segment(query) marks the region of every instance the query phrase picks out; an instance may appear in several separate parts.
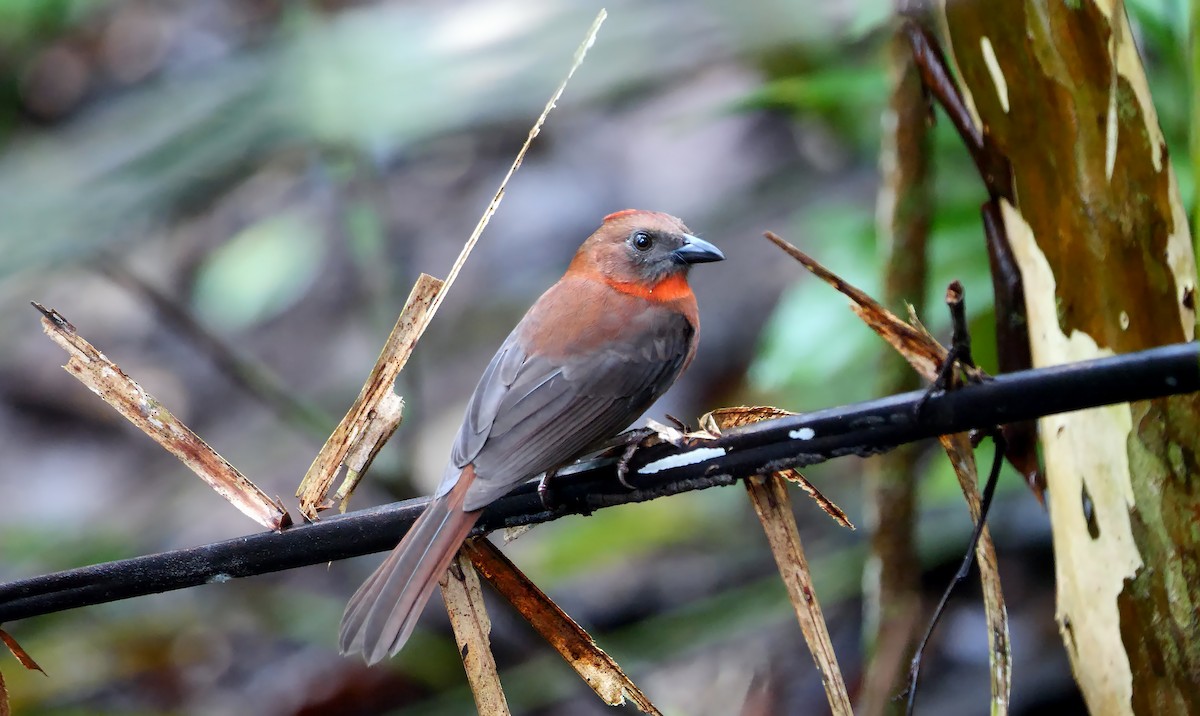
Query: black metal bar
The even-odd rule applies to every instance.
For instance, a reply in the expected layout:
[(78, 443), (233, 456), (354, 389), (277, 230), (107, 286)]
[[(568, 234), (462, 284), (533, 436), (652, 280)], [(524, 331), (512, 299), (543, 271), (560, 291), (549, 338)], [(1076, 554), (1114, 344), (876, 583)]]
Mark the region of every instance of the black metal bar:
[[(478, 528), (482, 531), (547, 521), (570, 514), (586, 514), (604, 507), (646, 500), (692, 490), (730, 484), (747, 475), (788, 466), (803, 466), (846, 455), (871, 455), (920, 439), (1064, 412), (1200, 390), (1200, 344), (1192, 342), (1074, 364), (1017, 372), (929, 398), (918, 417), (915, 408), (924, 394), (920, 391), (763, 422), (727, 433), (718, 439), (680, 448), (665, 444), (638, 451), (631, 462), (628, 478), (638, 489), (630, 491), (618, 485), (613, 459), (583, 462), (562, 471), (555, 483), (555, 496), (563, 507), (551, 513), (543, 508), (532, 483), (523, 485), (488, 508)], [(392, 548), (423, 508), (423, 498), (332, 517), (316, 522), (206, 545), (73, 569), (0, 585), (0, 623), (78, 607), (347, 558)]]

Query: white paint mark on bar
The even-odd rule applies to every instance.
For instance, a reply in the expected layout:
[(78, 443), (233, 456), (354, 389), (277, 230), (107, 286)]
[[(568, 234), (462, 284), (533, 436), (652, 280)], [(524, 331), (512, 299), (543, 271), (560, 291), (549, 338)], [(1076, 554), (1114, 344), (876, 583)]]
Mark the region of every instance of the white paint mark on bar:
[(696, 464), (724, 456), (727, 452), (725, 448), (698, 448), (690, 451), (669, 456), (655, 461), (644, 466), (638, 470), (638, 474), (654, 474), (664, 470)]
[(809, 427), (803, 427), (796, 430), (790, 431), (788, 435), (791, 439), (805, 440), (809, 440), (815, 437), (815, 431)]

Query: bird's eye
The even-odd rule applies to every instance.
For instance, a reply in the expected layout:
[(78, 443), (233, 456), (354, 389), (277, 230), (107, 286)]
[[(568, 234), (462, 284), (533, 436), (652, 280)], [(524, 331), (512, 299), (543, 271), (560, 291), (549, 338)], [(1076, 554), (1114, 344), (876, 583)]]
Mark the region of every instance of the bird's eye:
[(637, 250), (642, 251), (647, 251), (653, 246), (653, 237), (644, 231), (637, 231), (631, 237), (632, 243)]

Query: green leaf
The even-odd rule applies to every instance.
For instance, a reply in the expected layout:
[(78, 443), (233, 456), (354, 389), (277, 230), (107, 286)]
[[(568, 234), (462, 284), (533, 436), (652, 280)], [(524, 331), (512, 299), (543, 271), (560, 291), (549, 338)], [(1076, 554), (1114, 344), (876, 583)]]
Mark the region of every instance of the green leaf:
[(346, 206), (344, 219), (349, 248), (355, 261), (366, 268), (376, 264), (385, 258), (387, 241), (386, 234), (381, 218), (373, 205), (365, 201), (353, 201)]
[(241, 329), (276, 316), (285, 310), (304, 294), (316, 277), (324, 254), (321, 234), (299, 214), (282, 214), (249, 226), (210, 256), (198, 275), (193, 296), (195, 308), (203, 318), (226, 329)]

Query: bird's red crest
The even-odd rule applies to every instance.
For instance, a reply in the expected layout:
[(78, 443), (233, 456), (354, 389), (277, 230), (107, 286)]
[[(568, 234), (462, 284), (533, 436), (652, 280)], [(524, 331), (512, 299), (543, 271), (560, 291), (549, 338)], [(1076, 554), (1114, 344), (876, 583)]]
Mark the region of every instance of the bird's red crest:
[(603, 219), (603, 223), (608, 223), (609, 221), (618, 219), (635, 214), (642, 213), (642, 210), (632, 209), (627, 209), (608, 214)]

